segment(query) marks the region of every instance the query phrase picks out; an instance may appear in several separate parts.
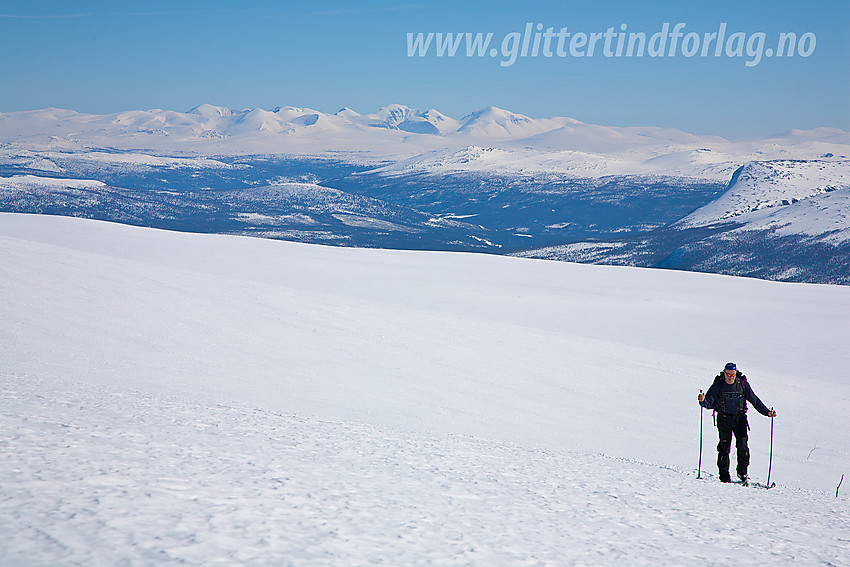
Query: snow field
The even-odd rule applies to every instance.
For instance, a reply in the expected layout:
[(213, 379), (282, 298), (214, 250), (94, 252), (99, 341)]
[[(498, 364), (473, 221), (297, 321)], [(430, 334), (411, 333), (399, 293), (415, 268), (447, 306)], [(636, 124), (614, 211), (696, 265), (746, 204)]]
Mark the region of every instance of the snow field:
[[(727, 360), (735, 360), (748, 376), (757, 394), (777, 411), (776, 479), (819, 490), (834, 488), (850, 459), (846, 409), (850, 403), (844, 330), (850, 327), (850, 289), (838, 286), (793, 285), (701, 274), (592, 266), (477, 255), (332, 248), (255, 239), (173, 233), (77, 219), (23, 215), (0, 215), (0, 360), (7, 372), (128, 388), (316, 416), (499, 439), (517, 443), (597, 452), (693, 468), (699, 415), (695, 398)], [(753, 475), (766, 475), (769, 420), (751, 411)], [(716, 433), (707, 425), (708, 448)]]
[[(14, 565), (290, 564), (294, 565), (425, 564), (530, 565), (682, 564), (694, 558), (708, 564), (841, 564), (848, 539), (846, 497), (834, 498), (835, 487), (849, 460), (846, 329), (850, 328), (850, 287), (776, 283), (702, 274), (582, 265), (477, 255), (333, 248), (235, 237), (173, 233), (71, 218), (4, 214), (0, 216), (0, 420), (0, 555)], [(738, 361), (760, 398), (778, 410), (772, 477), (779, 486), (771, 492), (719, 484), (713, 479), (716, 433), (706, 413), (702, 481), (695, 480), (699, 410), (695, 398), (728, 359)], [(751, 475), (761, 481), (767, 474), (770, 421), (750, 410)]]
[(4, 373), (0, 379), (4, 404), (0, 441), (4, 453), (0, 502), (0, 551), (7, 566), (76, 565), (356, 565), (377, 564), (410, 565), (680, 565), (695, 559), (706, 565), (842, 564), (849, 530), (846, 498), (784, 487), (768, 491), (695, 480), (692, 473), (648, 463), (593, 454), (539, 449), (457, 435), (434, 435), (377, 427), (357, 422), (321, 420), (263, 410), (244, 409)]

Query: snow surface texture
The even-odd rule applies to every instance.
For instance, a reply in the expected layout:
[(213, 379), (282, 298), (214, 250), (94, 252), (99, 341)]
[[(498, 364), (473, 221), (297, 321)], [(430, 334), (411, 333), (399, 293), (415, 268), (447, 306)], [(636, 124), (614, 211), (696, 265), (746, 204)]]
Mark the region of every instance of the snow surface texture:
[(768, 492), (696, 480), (693, 474), (659, 465), (582, 453), (539, 449), (455, 435), (430, 435), (345, 421), (318, 420), (264, 410), (245, 411), (231, 407), (2, 374), (0, 384), (5, 409), (0, 415), (0, 445), (5, 449), (0, 492), (0, 551), (5, 567), (53, 565), (421, 565), (683, 565), (696, 560), (701, 565), (840, 565), (845, 558), (848, 530), (847, 499), (783, 487)]
[[(0, 384), (4, 401), (0, 431), (0, 553), (11, 565), (220, 563), (271, 564), (635, 564), (846, 564), (848, 517), (846, 492), (835, 498), (835, 487), (850, 461), (846, 333), (850, 325), (850, 287), (779, 283), (684, 272), (578, 265), (492, 256), (335, 248), (235, 237), (174, 233), (71, 218), (0, 214)], [(714, 477), (715, 432), (706, 413), (702, 481), (695, 480), (700, 410), (695, 399), (727, 360), (736, 360), (763, 401), (777, 409), (771, 492), (719, 484)], [(762, 482), (767, 474), (770, 421), (750, 410), (751, 475)]]
[[(57, 173), (54, 159), (68, 153), (87, 154), (89, 160), (113, 163), (125, 159), (120, 151), (133, 151), (126, 157), (128, 165), (150, 164), (197, 167), (222, 167), (210, 155), (281, 154), (305, 156), (325, 156), (379, 165), (384, 173), (479, 171), (507, 173), (550, 173), (584, 177), (633, 174), (677, 176), (724, 181), (746, 161), (785, 159), (846, 159), (850, 154), (850, 133), (834, 128), (793, 131), (762, 139), (731, 141), (715, 136), (699, 136), (673, 129), (653, 127), (619, 127), (588, 124), (567, 117), (533, 118), (494, 107), (478, 110), (458, 120), (431, 109), (423, 112), (395, 103), (365, 116), (346, 108), (332, 115), (308, 108), (282, 107), (270, 111), (259, 109), (234, 110), (205, 104), (185, 113), (159, 109), (92, 115), (57, 109), (0, 113), (0, 163), (13, 163)], [(150, 152), (169, 155), (186, 154), (185, 162), (160, 163)]]

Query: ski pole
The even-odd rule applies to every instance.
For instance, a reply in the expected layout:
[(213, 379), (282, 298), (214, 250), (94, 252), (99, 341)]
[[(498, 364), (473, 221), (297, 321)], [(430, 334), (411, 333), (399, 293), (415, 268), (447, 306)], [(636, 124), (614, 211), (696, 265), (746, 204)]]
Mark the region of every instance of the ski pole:
[[(703, 440), (703, 409), (702, 402), (700, 402), (700, 426), (699, 449), (698, 476), (695, 478), (700, 479), (701, 477), (701, 463)], [(702, 390), (700, 390), (700, 394), (703, 394)]]
[[(773, 441), (774, 435), (774, 418), (775, 417), (771, 416), (771, 426), (770, 443), (769, 466), (766, 485), (769, 489), (771, 487), (770, 478), (772, 466)], [(770, 411), (773, 412), (773, 408), (771, 406)]]

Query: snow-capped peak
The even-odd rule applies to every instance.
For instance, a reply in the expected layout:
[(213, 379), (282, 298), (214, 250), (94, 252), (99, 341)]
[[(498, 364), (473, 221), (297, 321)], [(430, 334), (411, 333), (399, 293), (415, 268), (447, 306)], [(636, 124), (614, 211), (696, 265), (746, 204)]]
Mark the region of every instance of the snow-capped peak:
[(491, 106), (471, 113), (462, 119), (458, 132), (463, 134), (501, 138), (523, 138), (551, 130), (564, 124), (559, 121), (551, 119), (544, 119), (536, 120), (522, 114), (515, 113), (493, 106)]
[(205, 103), (192, 108), (194, 109), (189, 110), (187, 114), (191, 114), (198, 115), (210, 118), (213, 117), (220, 117), (232, 115), (233, 111), (225, 107), (217, 106)]
[(335, 113), (335, 117), (336, 116), (348, 119), (356, 118), (361, 116), (361, 114), (348, 107), (343, 107)]
[(395, 128), (409, 118), (418, 114), (417, 111), (401, 104), (391, 104), (380, 109), (376, 114), (372, 115), (378, 121), (378, 125), (390, 128)]
[(532, 119), (524, 115), (515, 113), (493, 106), (488, 107), (475, 111), (466, 116), (462, 120), (463, 125), (462, 128), (468, 128), (477, 124), (484, 124), (495, 123), (505, 127), (512, 124), (520, 124), (522, 125), (530, 123)]
[(369, 126), (394, 130), (399, 130), (419, 134), (425, 134), (440, 135), (456, 131), (459, 123), (455, 120), (444, 115), (433, 109), (428, 110), (423, 112), (400, 104), (391, 104), (380, 109), (377, 113), (361, 117), (352, 117), (353, 121), (363, 123)]

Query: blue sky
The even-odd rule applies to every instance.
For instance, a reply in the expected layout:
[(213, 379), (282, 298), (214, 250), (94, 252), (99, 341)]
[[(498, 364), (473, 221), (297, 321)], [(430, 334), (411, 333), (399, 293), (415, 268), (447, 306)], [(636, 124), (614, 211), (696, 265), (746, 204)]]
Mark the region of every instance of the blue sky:
[[(395, 102), (422, 109), (433, 108), (456, 118), (492, 104), (534, 117), (569, 116), (587, 122), (611, 125), (654, 125), (735, 138), (766, 135), (794, 128), (837, 127), (850, 131), (850, 2), (844, 0), (721, 2), (495, 2), (355, 2), (333, 1), (256, 2), (192, 1), (58, 2), (1, 0), (0, 5), (0, 112), (56, 107), (100, 114), (131, 109), (163, 108), (184, 111), (204, 102), (235, 108), (294, 105), (332, 113), (345, 105), (365, 114)], [(707, 56), (684, 57), (680, 49), (671, 57), (605, 57), (600, 42), (593, 56), (518, 57), (512, 66), (502, 66), (503, 56), (467, 57), (463, 46), (456, 56), (408, 56), (407, 33), (494, 33), (491, 45), (499, 49), (507, 34), (524, 32), (526, 24), (576, 33), (600, 33), (612, 27), (652, 37), (665, 24), (685, 23), (682, 34), (694, 32), (700, 39), (727, 23), (727, 37), (742, 31), (748, 41), (759, 31), (765, 34), (762, 52), (776, 43), (780, 32), (813, 33), (815, 49), (806, 57), (765, 57), (755, 65), (744, 64), (753, 57), (715, 57), (713, 45)]]

